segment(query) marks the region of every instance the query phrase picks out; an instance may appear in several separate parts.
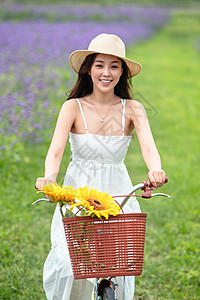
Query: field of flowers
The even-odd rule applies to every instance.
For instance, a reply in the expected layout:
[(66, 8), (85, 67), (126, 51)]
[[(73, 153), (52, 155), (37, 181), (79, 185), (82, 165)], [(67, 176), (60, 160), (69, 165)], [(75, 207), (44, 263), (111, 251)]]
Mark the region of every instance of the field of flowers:
[[(154, 136), (163, 161), (163, 167), (169, 178), (169, 183), (161, 189), (172, 196), (171, 200), (156, 199), (140, 201), (142, 211), (148, 213), (148, 219), (144, 269), (143, 276), (136, 279), (136, 293), (135, 300), (159, 300), (200, 299), (200, 252), (199, 248), (200, 230), (199, 185), (198, 181), (199, 165), (199, 95), (200, 37), (200, 9), (171, 9), (156, 6), (128, 5), (98, 5), (93, 3), (77, 5), (53, 4), (49, 5), (21, 4), (6, 1), (0, 5), (0, 82), (1, 86), (0, 107), (0, 222), (0, 299), (9, 300), (45, 299), (42, 283), (42, 269), (50, 247), (50, 225), (54, 207), (45, 203), (34, 207), (30, 204), (39, 197), (34, 188), (35, 178), (42, 175), (44, 170), (44, 160), (55, 124), (58, 111), (65, 100), (65, 93), (70, 87), (75, 78), (69, 67), (67, 60), (69, 53), (77, 48), (86, 48), (91, 38), (100, 32), (117, 33), (128, 45), (128, 56), (143, 63), (143, 73), (134, 80), (134, 87), (141, 92), (140, 97), (149, 104), (148, 113)], [(146, 179), (147, 170), (142, 160), (138, 142), (136, 137), (130, 146), (127, 158), (127, 168), (134, 184)], [(67, 145), (61, 166), (59, 182), (61, 185), (63, 176), (70, 158), (69, 145)]]
[[(78, 48), (83, 49), (87, 48), (90, 40), (98, 34), (104, 32), (117, 34), (129, 45), (150, 37), (161, 27), (166, 24), (166, 22), (169, 18), (169, 11), (158, 7), (124, 6), (120, 5), (116, 7), (92, 5), (88, 6), (58, 5), (46, 6), (19, 4), (7, 2), (1, 7), (2, 13), (2, 20), (0, 26), (1, 47), (0, 54), (0, 76), (1, 90), (0, 107), (1, 135), (4, 142), (1, 146), (1, 150), (6, 149), (7, 142), (13, 145), (19, 141), (27, 141), (35, 143), (43, 142), (43, 134), (49, 127), (49, 123), (52, 119), (51, 116), (54, 112), (53, 105), (51, 100), (60, 97), (64, 102), (64, 90), (59, 94), (59, 85), (69, 87), (73, 76), (67, 68), (67, 60), (69, 53)], [(59, 75), (60, 71), (65, 71), (66, 75), (62, 79)], [(23, 21), (19, 20), (23, 15)]]

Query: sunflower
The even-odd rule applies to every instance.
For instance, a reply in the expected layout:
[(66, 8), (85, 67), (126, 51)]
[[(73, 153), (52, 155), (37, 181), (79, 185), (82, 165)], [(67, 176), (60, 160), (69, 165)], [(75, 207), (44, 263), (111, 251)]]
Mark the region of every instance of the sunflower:
[(110, 215), (116, 216), (120, 211), (120, 207), (114, 202), (115, 200), (110, 195), (106, 193), (100, 192), (98, 190), (90, 188), (90, 189), (86, 186), (86, 187), (77, 189), (77, 198), (78, 202), (72, 205), (71, 210), (75, 206), (82, 206), (87, 210), (89, 215), (96, 216), (101, 219), (101, 217), (105, 217), (107, 220)]
[(43, 190), (41, 191), (51, 199), (51, 202), (59, 202), (63, 204), (65, 204), (69, 203), (72, 205), (74, 202), (74, 200), (76, 197), (77, 192), (72, 186), (64, 187), (59, 186), (57, 183), (55, 184), (51, 182), (46, 185), (43, 186)]

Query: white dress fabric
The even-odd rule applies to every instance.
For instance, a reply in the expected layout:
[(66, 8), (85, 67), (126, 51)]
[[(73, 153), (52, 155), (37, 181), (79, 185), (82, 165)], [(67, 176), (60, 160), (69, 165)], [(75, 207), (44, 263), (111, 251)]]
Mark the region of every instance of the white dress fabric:
[[(131, 191), (133, 186), (124, 163), (124, 159), (128, 149), (129, 144), (131, 140), (131, 136), (124, 136), (125, 120), (125, 110), (126, 100), (122, 100), (122, 135), (114, 136), (98, 135), (89, 133), (87, 125), (80, 101), (76, 99), (79, 105), (86, 130), (86, 134), (80, 134), (70, 133), (69, 138), (72, 154), (72, 159), (68, 167), (64, 181), (64, 186), (74, 186), (75, 188), (88, 186), (111, 195), (123, 195), (127, 194)], [(61, 215), (58, 207), (56, 207), (51, 226), (51, 241), (52, 247), (44, 265), (43, 280), (44, 287), (46, 294), (48, 300), (86, 300), (90, 299), (96, 280), (92, 279), (75, 280), (73, 274), (65, 236)], [(128, 276), (125, 282), (125, 300), (132, 300), (134, 295), (134, 276)], [(135, 198), (131, 198), (124, 207), (124, 213), (136, 212), (140, 212), (139, 202)], [(119, 300), (123, 300), (122, 281), (122, 276), (116, 279), (120, 286), (118, 294)], [(122, 202), (123, 198), (118, 198), (118, 202)]]

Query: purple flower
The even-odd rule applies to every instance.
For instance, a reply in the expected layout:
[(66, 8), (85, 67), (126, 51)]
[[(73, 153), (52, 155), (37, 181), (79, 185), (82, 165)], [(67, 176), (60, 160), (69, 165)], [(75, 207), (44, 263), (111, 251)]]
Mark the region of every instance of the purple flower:
[(3, 144), (1, 147), (0, 145), (0, 150), (6, 150), (6, 148)]
[(42, 107), (44, 109), (48, 108), (50, 105), (50, 104), (49, 100), (44, 100)]
[(34, 124), (33, 127), (35, 129), (41, 129), (41, 124), (37, 123), (39, 124)]
[(34, 140), (34, 143), (40, 143), (44, 141), (44, 139), (42, 138), (38, 138)]

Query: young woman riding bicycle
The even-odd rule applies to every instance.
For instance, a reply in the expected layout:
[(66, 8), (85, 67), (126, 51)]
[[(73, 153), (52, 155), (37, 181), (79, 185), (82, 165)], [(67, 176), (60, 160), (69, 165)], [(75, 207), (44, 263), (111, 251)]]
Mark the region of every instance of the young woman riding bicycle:
[[(132, 99), (130, 94), (131, 90), (130, 79), (141, 71), (141, 64), (126, 58), (125, 53), (125, 46), (123, 42), (118, 36), (110, 34), (100, 34), (92, 40), (87, 50), (77, 50), (70, 55), (70, 63), (74, 71), (78, 73), (78, 78), (68, 97), (67, 101), (63, 104), (59, 114), (54, 134), (45, 162), (45, 176), (37, 178), (36, 187), (39, 191), (49, 181), (56, 182), (57, 176), (68, 136), (71, 145), (72, 159), (68, 167), (64, 181), (64, 185), (78, 187), (88, 186), (113, 195), (125, 195), (131, 190), (133, 186), (124, 163), (124, 160), (134, 129), (138, 138), (144, 160), (148, 168), (148, 179), (155, 188), (163, 185), (165, 181), (165, 173), (161, 167), (161, 161), (150, 128), (147, 116), (142, 104)], [(51, 235), (52, 248), (44, 265), (44, 286), (47, 299), (72, 300), (83, 300), (90, 299), (95, 281), (92, 279), (74, 280), (59, 208), (56, 208), (52, 222)], [(132, 300), (134, 293), (134, 277), (129, 276), (126, 281), (126, 300)], [(138, 201), (134, 199), (124, 207), (124, 212), (140, 212)]]

